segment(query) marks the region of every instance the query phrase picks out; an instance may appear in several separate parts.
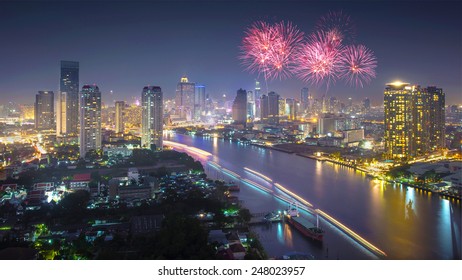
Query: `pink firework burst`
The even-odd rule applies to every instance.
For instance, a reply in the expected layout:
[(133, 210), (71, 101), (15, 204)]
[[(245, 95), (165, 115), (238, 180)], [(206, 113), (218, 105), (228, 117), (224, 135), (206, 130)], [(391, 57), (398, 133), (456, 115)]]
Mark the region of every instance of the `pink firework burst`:
[(328, 89), (330, 84), (334, 83), (339, 76), (340, 65), (341, 61), (341, 55), (343, 51), (343, 46), (337, 41), (332, 41), (327, 33), (323, 32), (318, 32), (310, 35), (306, 43), (302, 46), (297, 54), (295, 71), (298, 77), (307, 82), (313, 85), (321, 85), (325, 83)]
[(256, 72), (261, 73), (265, 73), (265, 79), (268, 67), (270, 54), (272, 45), (274, 40), (274, 33), (271, 26), (264, 22), (256, 22), (245, 32), (245, 36), (242, 41), (240, 48), (242, 52), (241, 56), (239, 57), (242, 61), (243, 65), (245, 65), (247, 70), (252, 73)]
[(355, 28), (351, 20), (349, 15), (340, 10), (341, 11), (331, 11), (325, 15), (320, 18), (316, 25), (316, 29), (324, 32), (328, 34), (331, 40), (335, 41), (344, 42), (352, 42), (355, 37)]
[(256, 22), (246, 31), (245, 36), (242, 41), (241, 50), (242, 52), (240, 58), (248, 71), (253, 72), (263, 73), (266, 79), (285, 78), (290, 77), (295, 52), (303, 38), (303, 33), (299, 31), (296, 27), (290, 23), (281, 22), (273, 25), (263, 22)]
[(288, 22), (288, 23), (281, 22), (273, 25), (274, 41), (271, 46), (271, 50), (269, 58), (269, 68), (268, 74), (270, 79), (280, 78), (279, 79), (287, 78), (291, 76), (294, 62), (295, 55), (303, 38), (303, 33), (298, 30), (297, 27)]
[(363, 85), (368, 83), (376, 76), (375, 71), (376, 66), (377, 68), (377, 61), (372, 51), (362, 45), (353, 45), (345, 48), (342, 54), (341, 58), (340, 73), (340, 77), (344, 79), (349, 84), (363, 87)]

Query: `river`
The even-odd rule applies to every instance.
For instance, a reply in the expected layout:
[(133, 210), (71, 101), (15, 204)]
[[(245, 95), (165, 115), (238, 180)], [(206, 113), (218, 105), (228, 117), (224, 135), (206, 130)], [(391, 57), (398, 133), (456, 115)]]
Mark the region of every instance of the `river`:
[[(326, 162), (320, 162), (295, 155), (254, 146), (241, 144), (215, 138), (206, 138), (176, 134), (168, 134), (164, 139), (192, 146), (210, 152), (213, 156), (208, 159), (246, 178), (271, 188), (270, 184), (259, 177), (244, 170), (245, 166), (265, 175), (311, 203), (317, 208), (327, 213), (387, 254), (387, 259), (461, 259), (461, 203), (441, 198), (437, 195), (369, 178), (364, 173), (345, 167)], [(278, 256), (290, 251), (298, 251), (311, 254), (317, 259), (373, 259), (377, 257), (360, 244), (322, 218), (322, 226), (326, 231), (324, 241), (321, 245), (305, 238), (297, 231), (286, 224), (274, 224), (270, 226), (257, 226), (252, 229), (257, 233), (270, 256)], [(287, 208), (287, 203), (241, 182), (239, 197), (245, 206), (255, 213)], [(206, 170), (209, 176), (232, 180), (228, 177), (207, 165)], [(305, 212), (306, 216), (314, 222), (317, 218)]]

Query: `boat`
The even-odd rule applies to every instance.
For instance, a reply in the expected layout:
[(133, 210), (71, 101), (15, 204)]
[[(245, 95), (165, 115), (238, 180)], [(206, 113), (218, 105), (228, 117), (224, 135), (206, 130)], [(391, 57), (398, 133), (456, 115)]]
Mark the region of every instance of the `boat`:
[(301, 217), (300, 217), (298, 209), (296, 203), (292, 203), (289, 207), (287, 211), (285, 212), (286, 216), (286, 221), (297, 229), (304, 235), (314, 240), (321, 241), (323, 240), (324, 230), (319, 227), (319, 218), (317, 215), (317, 225), (315, 225), (306, 219)]
[(282, 220), (283, 216), (281, 212), (279, 211), (272, 211), (274, 212), (270, 212), (263, 217), (263, 220), (269, 222), (278, 222)]

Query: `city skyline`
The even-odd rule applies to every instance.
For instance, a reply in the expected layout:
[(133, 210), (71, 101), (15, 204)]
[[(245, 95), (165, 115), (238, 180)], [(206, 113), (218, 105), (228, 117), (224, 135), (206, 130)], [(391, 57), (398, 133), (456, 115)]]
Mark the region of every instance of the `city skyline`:
[[(455, 14), (461, 3), (395, 2), (391, 3), (335, 2), (322, 3), (314, 1), (305, 3), (294, 1), (285, 2), (275, 1), (270, 2), (258, 1), (259, 4), (222, 2), (150, 2), (132, 3), (103, 1), (95, 3), (79, 2), (56, 3), (52, 2), (2, 3), (2, 37), (10, 39), (4, 43), (4, 51), (0, 68), (0, 102), (32, 103), (37, 90), (59, 91), (59, 64), (62, 59), (80, 62), (80, 84), (98, 84), (101, 89), (103, 102), (108, 105), (117, 100), (132, 101), (133, 97), (139, 97), (139, 87), (148, 84), (161, 86), (166, 99), (174, 98), (177, 81), (185, 75), (193, 82), (204, 84), (213, 99), (225, 94), (232, 99), (237, 89), (253, 90), (256, 78), (261, 82), (262, 94), (273, 91), (284, 97), (299, 99), (301, 88), (308, 87), (315, 99), (325, 94), (343, 99), (351, 97), (356, 101), (370, 98), (372, 105), (382, 105), (384, 84), (398, 80), (424, 86), (433, 85), (444, 89), (448, 104), (461, 102), (460, 59), (460, 20)], [(339, 81), (327, 91), (325, 87), (317, 88), (293, 78), (281, 81), (268, 81), (268, 88), (262, 76), (245, 72), (238, 58), (240, 45), (245, 29), (257, 20), (272, 22), (283, 20), (291, 21), (307, 35), (311, 32), (318, 18), (330, 11), (341, 10), (350, 16), (356, 27), (356, 40), (369, 46), (375, 53), (378, 59), (377, 78), (363, 88), (350, 87)], [(418, 5), (419, 14), (408, 13), (404, 18), (382, 24), (395, 9), (410, 10)], [(152, 10), (159, 11), (158, 18), (142, 17)], [(95, 16), (85, 13), (91, 7)], [(445, 15), (437, 19), (433, 14)], [(152, 63), (160, 65), (153, 70)], [(81, 16), (69, 18), (68, 14)], [(83, 44), (89, 40), (94, 44)]]

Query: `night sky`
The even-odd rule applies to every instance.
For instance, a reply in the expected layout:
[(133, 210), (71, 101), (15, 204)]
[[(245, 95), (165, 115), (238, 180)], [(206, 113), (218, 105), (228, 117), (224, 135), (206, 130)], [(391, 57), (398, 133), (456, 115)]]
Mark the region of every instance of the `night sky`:
[[(343, 99), (351, 96), (356, 101), (369, 97), (374, 105), (382, 104), (385, 84), (397, 79), (424, 86), (435, 85), (445, 90), (447, 104), (462, 103), (462, 29), (462, 2), (418, 2), (351, 1), (331, 2), (307, 1), (222, 1), (208, 2), (204, 1), (134, 2), (110, 1), (88, 2), (0, 2), (0, 104), (10, 101), (32, 104), (38, 90), (59, 90), (60, 59), (80, 61), (80, 87), (86, 83), (97, 84), (103, 92), (103, 102), (110, 104), (115, 100), (131, 101), (140, 96), (143, 85), (161, 85), (166, 98), (174, 97), (176, 85), (182, 75), (187, 75), (191, 81), (205, 84), (207, 93), (216, 98), (224, 93), (233, 98), (239, 88), (252, 89), (258, 75), (246, 72), (238, 60), (239, 48), (245, 29), (257, 20), (272, 22), (284, 20), (293, 22), (305, 33), (311, 33), (319, 17), (330, 11), (341, 10), (350, 16), (356, 26), (356, 42), (364, 44), (374, 52), (378, 60), (377, 77), (368, 85), (359, 89), (345, 85), (343, 81), (339, 81), (327, 91), (328, 96), (337, 96)], [(272, 81), (268, 83), (269, 90), (275, 91), (284, 97), (299, 97), (300, 89), (305, 86), (309, 86), (316, 98), (327, 92), (326, 87), (314, 88), (293, 77), (283, 81)], [(266, 88), (261, 75), (262, 89)]]

